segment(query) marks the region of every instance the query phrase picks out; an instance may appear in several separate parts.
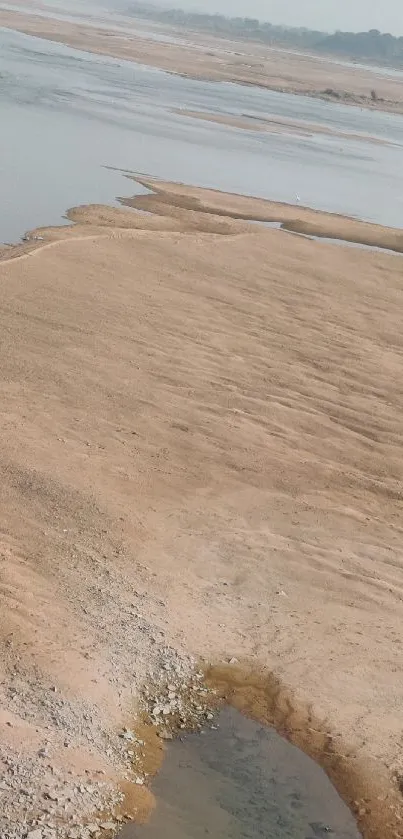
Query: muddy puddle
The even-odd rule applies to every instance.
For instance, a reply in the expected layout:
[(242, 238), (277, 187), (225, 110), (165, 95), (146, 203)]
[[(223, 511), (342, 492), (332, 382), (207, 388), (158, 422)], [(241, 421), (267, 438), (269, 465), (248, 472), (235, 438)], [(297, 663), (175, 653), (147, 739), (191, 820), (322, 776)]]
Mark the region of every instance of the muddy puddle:
[(212, 726), (199, 734), (188, 734), (169, 744), (164, 762), (152, 785), (157, 803), (147, 823), (142, 825), (128, 824), (119, 832), (120, 839), (222, 839), (321, 839), (326, 836), (335, 839), (359, 839), (360, 835), (351, 814), (321, 768), (301, 751), (276, 733), (274, 728), (264, 726), (247, 718), (234, 708), (226, 706), (218, 715)]

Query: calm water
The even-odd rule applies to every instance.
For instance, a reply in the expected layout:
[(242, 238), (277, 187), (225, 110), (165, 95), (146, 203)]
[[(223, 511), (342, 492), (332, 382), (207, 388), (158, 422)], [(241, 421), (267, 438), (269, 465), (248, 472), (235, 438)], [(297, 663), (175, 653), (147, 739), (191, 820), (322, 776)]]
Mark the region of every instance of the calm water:
[(219, 716), (217, 730), (208, 730), (202, 735), (189, 735), (169, 746), (166, 759), (153, 784), (157, 805), (146, 825), (139, 827), (128, 824), (121, 832), (118, 839), (206, 839), (281, 839), (359, 839), (359, 834), (351, 814), (339, 797), (322, 770), (299, 750), (291, 746), (271, 729), (262, 727), (231, 709), (225, 709)]
[[(305, 204), (401, 227), (403, 216), (403, 118), (225, 83), (208, 83), (179, 77), (128, 62), (91, 55), (56, 44), (0, 29), (0, 98), (1, 120), (0, 145), (0, 241), (14, 241), (27, 229), (37, 225), (60, 222), (67, 207), (81, 203), (113, 201), (115, 195), (129, 195), (135, 191), (130, 181), (104, 167), (134, 170), (189, 183), (292, 202), (298, 193)], [(322, 124), (343, 131), (374, 135), (398, 145), (377, 145), (363, 140), (343, 139), (315, 134), (311, 137), (255, 133), (192, 119), (172, 113), (174, 107), (227, 114), (273, 115)]]

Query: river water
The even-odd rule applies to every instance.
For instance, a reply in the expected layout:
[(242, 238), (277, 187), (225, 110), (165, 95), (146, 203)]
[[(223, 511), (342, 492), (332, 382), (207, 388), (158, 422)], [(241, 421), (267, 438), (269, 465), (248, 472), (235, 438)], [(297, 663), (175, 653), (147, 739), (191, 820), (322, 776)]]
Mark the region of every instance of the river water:
[[(61, 222), (66, 208), (83, 203), (113, 202), (117, 195), (133, 195), (134, 185), (108, 166), (206, 186), (293, 203), (298, 193), (303, 204), (401, 227), (403, 217), (403, 117), (391, 115), (228, 83), (212, 83), (184, 78), (121, 60), (94, 55), (0, 28), (0, 190), (0, 241), (15, 241), (30, 227)], [(295, 119), (308, 125), (317, 124), (338, 132), (363, 135), (359, 139), (321, 134), (314, 130), (305, 135), (256, 132), (203, 121), (174, 113), (174, 108), (219, 114)], [(384, 140), (385, 144), (371, 143), (369, 135)]]

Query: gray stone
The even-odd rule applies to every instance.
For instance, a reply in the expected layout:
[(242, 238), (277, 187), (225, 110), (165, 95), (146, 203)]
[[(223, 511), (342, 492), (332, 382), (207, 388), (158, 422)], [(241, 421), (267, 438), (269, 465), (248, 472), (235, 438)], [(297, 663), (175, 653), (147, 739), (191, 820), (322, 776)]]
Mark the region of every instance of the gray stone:
[(157, 733), (161, 740), (162, 739), (168, 741), (173, 739), (173, 736), (171, 732), (164, 730)]
[(121, 737), (124, 739), (128, 741), (133, 741), (136, 739), (135, 734), (130, 730), (126, 729), (122, 732)]

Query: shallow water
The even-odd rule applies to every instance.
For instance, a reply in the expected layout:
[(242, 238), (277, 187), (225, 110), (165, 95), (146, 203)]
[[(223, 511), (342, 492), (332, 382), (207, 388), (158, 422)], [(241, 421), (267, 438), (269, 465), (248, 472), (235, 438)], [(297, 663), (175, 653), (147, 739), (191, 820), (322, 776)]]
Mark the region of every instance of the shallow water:
[(299, 750), (289, 744), (271, 728), (266, 728), (244, 717), (232, 708), (226, 708), (219, 714), (217, 730), (207, 729), (203, 735), (191, 734), (169, 745), (164, 763), (152, 786), (157, 803), (148, 823), (142, 826), (126, 825), (119, 835), (121, 839), (201, 839), (207, 836), (217, 839), (321, 839), (327, 836), (339, 839), (359, 839), (360, 835), (351, 815), (322, 770)]
[[(350, 241), (349, 240), (309, 235), (305, 237), (321, 243), (343, 246), (376, 253), (394, 255), (392, 256), (401, 257), (403, 253), (392, 249)], [(306, 235), (304, 234), (296, 234), (299, 235)]]
[(249, 223), (273, 229), (282, 230), (285, 234), (302, 237), (302, 238), (321, 243), (326, 244), (336, 245), (358, 249), (373, 252), (392, 255), (401, 257), (403, 254), (399, 251), (383, 247), (356, 242), (344, 239), (307, 234), (301, 232), (288, 230), (284, 223), (279, 221), (264, 221), (249, 219)]
[[(134, 184), (107, 167), (141, 172), (197, 185), (292, 202), (299, 193), (302, 204), (370, 219), (399, 227), (403, 217), (403, 118), (309, 99), (226, 83), (210, 83), (174, 76), (155, 69), (74, 50), (61, 45), (0, 29), (0, 104), (2, 124), (0, 135), (0, 241), (15, 241), (27, 228), (60, 222), (67, 207), (83, 203), (114, 201), (115, 196), (135, 193)], [(377, 145), (368, 141), (314, 134), (307, 136), (261, 133), (206, 122), (172, 113), (175, 108), (224, 114), (284, 117), (331, 127), (341, 132), (371, 134), (398, 145)]]

